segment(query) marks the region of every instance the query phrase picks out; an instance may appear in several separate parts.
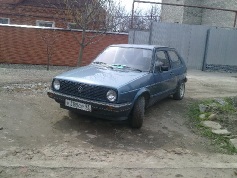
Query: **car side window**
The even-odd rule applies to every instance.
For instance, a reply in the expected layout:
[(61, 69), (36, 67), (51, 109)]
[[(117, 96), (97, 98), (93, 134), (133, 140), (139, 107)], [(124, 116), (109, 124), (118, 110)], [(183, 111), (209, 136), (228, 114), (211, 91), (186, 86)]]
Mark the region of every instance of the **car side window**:
[(170, 68), (170, 63), (165, 51), (157, 51), (156, 54), (156, 59), (155, 64), (157, 68), (158, 66), (161, 67), (168, 67), (168, 71)]
[(182, 63), (179, 57), (175, 51), (168, 51), (169, 56), (172, 63), (172, 67), (175, 68), (176, 68), (180, 67)]

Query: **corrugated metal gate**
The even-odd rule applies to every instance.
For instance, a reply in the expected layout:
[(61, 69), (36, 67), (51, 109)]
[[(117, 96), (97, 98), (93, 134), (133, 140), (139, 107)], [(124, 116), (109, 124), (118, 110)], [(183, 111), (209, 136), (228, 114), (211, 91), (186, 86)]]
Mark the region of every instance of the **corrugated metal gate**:
[(206, 66), (214, 65), (218, 65), (237, 66), (237, 31), (234, 29), (223, 29), (214, 27), (197, 25), (191, 25), (177, 24), (165, 23), (153, 22), (149, 31), (130, 30), (129, 35), (129, 44), (150, 44), (167, 46), (176, 48), (178, 52), (182, 55), (188, 67), (189, 68), (201, 70), (206, 68)]
[(237, 30), (219, 29), (221, 28), (217, 29), (212, 29), (210, 32), (210, 34), (208, 42), (208, 50), (206, 59), (206, 63), (208, 64), (221, 65), (221, 64), (226, 65), (233, 65), (237, 66)]

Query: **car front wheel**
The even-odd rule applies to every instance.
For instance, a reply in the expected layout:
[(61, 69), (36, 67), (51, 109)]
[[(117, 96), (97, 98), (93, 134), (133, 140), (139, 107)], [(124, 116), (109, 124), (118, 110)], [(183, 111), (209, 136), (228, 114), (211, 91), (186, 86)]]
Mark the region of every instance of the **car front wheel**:
[(130, 126), (133, 128), (141, 128), (143, 123), (145, 108), (145, 98), (142, 96), (138, 98), (134, 105), (134, 107), (131, 114), (132, 114), (130, 120)]
[(173, 95), (173, 98), (176, 100), (182, 100), (184, 96), (185, 92), (185, 84), (186, 83), (182, 82), (178, 85), (176, 93)]

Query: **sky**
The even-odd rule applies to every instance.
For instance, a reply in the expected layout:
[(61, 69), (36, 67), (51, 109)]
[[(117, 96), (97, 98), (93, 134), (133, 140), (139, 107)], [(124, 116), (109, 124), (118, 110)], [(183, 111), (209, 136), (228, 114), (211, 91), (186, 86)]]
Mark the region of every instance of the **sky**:
[[(132, 11), (132, 6), (133, 0), (121, 0), (122, 5), (124, 5), (125, 6), (127, 11), (130, 12)], [(135, 3), (135, 8), (144, 9), (150, 8), (149, 7), (150, 5), (149, 4), (139, 3)], [(152, 0), (149, 1), (155, 2), (161, 2), (161, 0)], [(144, 1), (148, 1), (150, 0), (144, 0)]]

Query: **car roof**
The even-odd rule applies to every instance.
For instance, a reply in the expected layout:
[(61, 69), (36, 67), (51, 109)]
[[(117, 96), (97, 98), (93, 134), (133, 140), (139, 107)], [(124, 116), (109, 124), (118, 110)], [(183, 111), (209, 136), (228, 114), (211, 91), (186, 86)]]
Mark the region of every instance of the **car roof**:
[(112, 46), (120, 47), (131, 48), (137, 48), (148, 49), (152, 49), (153, 50), (155, 48), (165, 48), (174, 49), (166, 46), (154, 45), (139, 44), (115, 44), (113, 45), (109, 45)]

